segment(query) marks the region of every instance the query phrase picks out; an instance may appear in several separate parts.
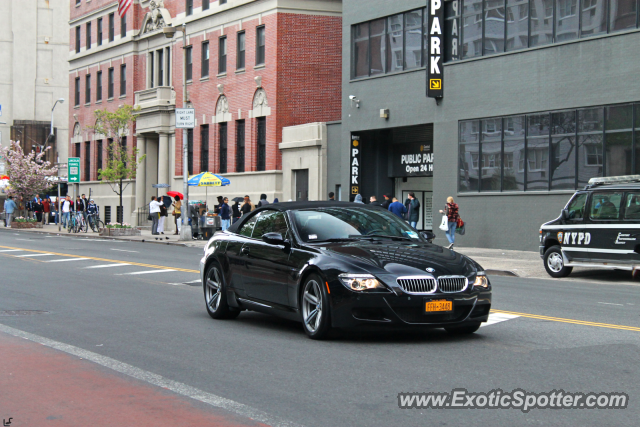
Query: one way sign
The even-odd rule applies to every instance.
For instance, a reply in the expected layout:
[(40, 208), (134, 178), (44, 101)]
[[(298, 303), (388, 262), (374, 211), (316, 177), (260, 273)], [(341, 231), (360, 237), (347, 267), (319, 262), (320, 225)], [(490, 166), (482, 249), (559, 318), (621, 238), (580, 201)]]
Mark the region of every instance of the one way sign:
[(175, 109), (175, 128), (184, 128), (191, 129), (195, 128), (195, 109), (184, 108), (182, 109)]

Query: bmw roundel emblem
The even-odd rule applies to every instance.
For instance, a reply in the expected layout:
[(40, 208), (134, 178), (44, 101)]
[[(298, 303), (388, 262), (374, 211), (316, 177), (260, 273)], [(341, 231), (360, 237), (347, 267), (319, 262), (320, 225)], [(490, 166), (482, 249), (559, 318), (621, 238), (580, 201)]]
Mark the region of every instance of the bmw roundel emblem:
[(426, 271), (430, 273), (436, 272), (435, 271), (435, 269), (430, 267), (425, 269), (427, 270)]

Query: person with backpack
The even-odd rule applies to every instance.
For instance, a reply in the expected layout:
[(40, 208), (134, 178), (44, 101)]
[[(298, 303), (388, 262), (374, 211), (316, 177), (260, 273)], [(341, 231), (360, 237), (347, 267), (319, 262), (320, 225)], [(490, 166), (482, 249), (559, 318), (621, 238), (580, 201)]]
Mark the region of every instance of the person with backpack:
[(419, 221), (420, 209), (420, 205), (419, 201), (415, 198), (415, 194), (413, 192), (409, 192), (408, 198), (405, 202), (405, 206), (407, 207), (407, 211), (406, 218), (410, 225), (415, 229), (418, 221)]
[(447, 218), (447, 223), (448, 229), (445, 234), (450, 244), (447, 248), (452, 249), (454, 245), (456, 228), (457, 228), (458, 220), (460, 219), (459, 212), (459, 207), (454, 201), (453, 197), (447, 197), (447, 202), (444, 210), (438, 211), (442, 214), (446, 214)]

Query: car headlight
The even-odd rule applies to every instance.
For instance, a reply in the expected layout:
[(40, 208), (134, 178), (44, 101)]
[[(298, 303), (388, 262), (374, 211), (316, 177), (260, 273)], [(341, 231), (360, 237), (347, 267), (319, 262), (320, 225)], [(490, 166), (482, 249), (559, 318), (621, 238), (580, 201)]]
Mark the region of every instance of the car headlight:
[(373, 275), (367, 274), (340, 274), (339, 279), (344, 286), (353, 291), (381, 290), (387, 290), (387, 287), (382, 283), (376, 279)]
[(484, 271), (477, 273), (476, 278), (474, 282), (473, 287), (478, 287), (485, 288), (485, 289), (489, 287), (489, 282)]

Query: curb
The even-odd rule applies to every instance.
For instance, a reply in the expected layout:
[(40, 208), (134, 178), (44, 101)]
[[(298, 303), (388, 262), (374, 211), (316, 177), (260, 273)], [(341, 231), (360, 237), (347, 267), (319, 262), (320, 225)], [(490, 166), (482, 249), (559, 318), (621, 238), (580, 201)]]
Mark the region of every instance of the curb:
[(516, 277), (520, 277), (518, 274), (512, 271), (508, 270), (489, 269), (485, 269), (485, 273), (488, 275), (499, 276)]

